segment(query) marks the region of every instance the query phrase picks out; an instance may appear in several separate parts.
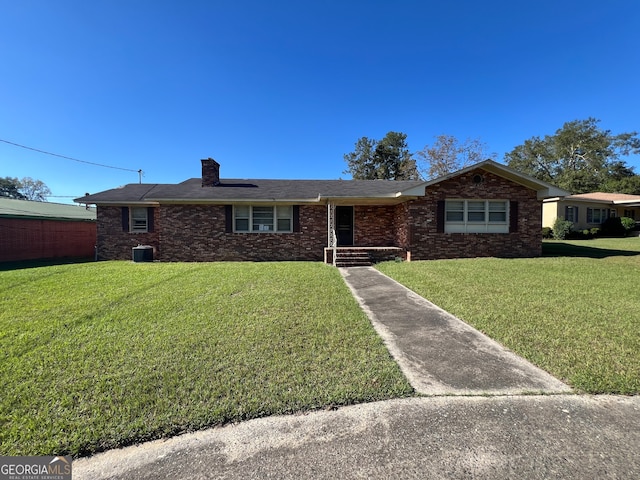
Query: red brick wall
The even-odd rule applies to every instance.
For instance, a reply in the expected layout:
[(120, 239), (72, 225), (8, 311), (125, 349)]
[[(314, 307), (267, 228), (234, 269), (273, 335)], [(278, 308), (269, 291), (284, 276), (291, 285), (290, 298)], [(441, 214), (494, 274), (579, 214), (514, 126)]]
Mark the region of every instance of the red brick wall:
[(122, 207), (98, 206), (97, 211), (97, 221), (98, 225), (97, 242), (97, 252), (99, 260), (132, 260), (132, 248), (138, 245), (150, 245), (154, 247), (154, 259), (157, 259), (159, 254), (158, 215), (158, 209), (154, 207), (154, 232), (148, 233), (130, 233), (122, 230)]
[[(541, 252), (541, 202), (536, 199), (536, 192), (484, 171), (474, 171), (429, 187), (425, 198), (393, 206), (354, 206), (355, 223), (354, 241), (357, 246), (399, 247), (410, 253), (413, 260), (488, 256), (511, 257), (539, 256)], [(140, 244), (154, 246), (154, 259), (164, 261), (222, 261), (323, 260), (323, 250), (327, 245), (327, 210), (325, 205), (300, 206), (300, 231), (286, 234), (264, 233), (225, 233), (225, 207), (221, 205), (163, 205), (154, 209), (154, 232), (134, 234), (122, 231), (121, 207), (98, 207), (98, 253), (100, 259), (132, 259), (131, 248)], [(518, 231), (505, 234), (449, 234), (437, 232), (436, 219), (437, 202), (448, 198), (516, 200), (519, 208)], [(480, 185), (473, 182), (473, 175), (481, 173), (485, 179)]]
[[(481, 257), (493, 256), (500, 257), (525, 257), (540, 256), (542, 247), (541, 238), (542, 202), (537, 200), (535, 191), (521, 186), (495, 175), (480, 170), (476, 170), (429, 187), (425, 199), (411, 201), (407, 205), (411, 219), (410, 224), (410, 251), (412, 260)], [(437, 233), (436, 210), (438, 201), (452, 198), (473, 199), (504, 199), (518, 202), (518, 231), (506, 234), (452, 233)], [(473, 183), (473, 176), (480, 173), (485, 180), (479, 184)]]
[(391, 206), (354, 206), (354, 213), (355, 222), (354, 227), (354, 246), (373, 246), (380, 247), (395, 246), (394, 217), (395, 219), (395, 207)]
[(122, 230), (121, 207), (98, 207), (98, 220), (99, 224), (98, 245), (100, 259), (132, 259), (131, 248), (140, 244), (154, 246), (154, 259), (164, 261), (252, 261), (307, 260), (321, 261), (323, 257), (323, 248), (327, 241), (326, 218), (326, 206), (299, 206), (300, 232), (286, 233), (225, 233), (225, 207), (221, 205), (162, 205), (154, 210), (154, 233), (129, 233)]
[(72, 257), (93, 257), (95, 253), (96, 237), (96, 222), (29, 219), (0, 218), (0, 262), (41, 259)]

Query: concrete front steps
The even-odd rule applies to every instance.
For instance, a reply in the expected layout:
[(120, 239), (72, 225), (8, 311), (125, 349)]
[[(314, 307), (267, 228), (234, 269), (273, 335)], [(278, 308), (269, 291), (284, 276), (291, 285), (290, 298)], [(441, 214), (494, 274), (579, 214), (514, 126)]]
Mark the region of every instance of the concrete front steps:
[[(370, 266), (378, 262), (392, 260), (399, 258), (404, 258), (403, 249), (396, 247), (366, 247), (355, 246), (351, 247), (337, 247), (335, 250), (336, 257), (335, 266), (342, 267)], [(327, 246), (324, 250), (324, 255), (325, 263), (333, 264), (333, 249)]]
[(344, 267), (367, 266), (372, 266), (372, 260), (368, 252), (363, 250), (357, 251), (346, 250), (336, 251), (336, 267)]

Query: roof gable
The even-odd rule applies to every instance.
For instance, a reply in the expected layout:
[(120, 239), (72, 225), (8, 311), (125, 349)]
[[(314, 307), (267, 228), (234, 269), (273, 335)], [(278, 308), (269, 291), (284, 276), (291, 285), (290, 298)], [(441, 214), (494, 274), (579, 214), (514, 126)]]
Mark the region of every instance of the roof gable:
[(568, 192), (548, 183), (522, 173), (491, 160), (486, 160), (457, 171), (429, 181), (425, 185), (427, 187), (470, 172), (477, 169), (481, 169), (499, 176), (518, 184), (536, 191), (538, 199), (542, 200), (546, 198), (568, 195)]

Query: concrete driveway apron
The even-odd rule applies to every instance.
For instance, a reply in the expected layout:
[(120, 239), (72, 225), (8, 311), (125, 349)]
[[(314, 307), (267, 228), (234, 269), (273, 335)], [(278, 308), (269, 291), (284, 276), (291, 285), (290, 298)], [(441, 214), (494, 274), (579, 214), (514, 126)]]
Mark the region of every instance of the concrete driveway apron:
[(412, 385), (417, 392), (428, 395), (471, 395), (494, 394), (550, 393), (568, 393), (571, 388), (470, 326), (372, 267), (352, 267), (339, 269), (345, 281)]

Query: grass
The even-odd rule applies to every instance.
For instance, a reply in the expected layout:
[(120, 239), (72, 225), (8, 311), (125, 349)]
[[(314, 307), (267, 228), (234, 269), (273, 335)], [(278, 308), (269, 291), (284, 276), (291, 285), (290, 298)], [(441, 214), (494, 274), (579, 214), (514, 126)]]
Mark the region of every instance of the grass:
[(524, 259), (501, 259), (493, 258), (380, 264), (379, 269), (431, 301), (489, 335), (517, 353), (581, 391), (591, 393), (640, 394), (640, 298), (638, 292), (640, 273), (640, 238), (580, 241), (544, 242), (544, 258)]
[(411, 395), (413, 391), (334, 268), (317, 263), (215, 263), (211, 264), (102, 262), (17, 269), (0, 271), (0, 455), (70, 454), (77, 456), (147, 440), (256, 417)]

